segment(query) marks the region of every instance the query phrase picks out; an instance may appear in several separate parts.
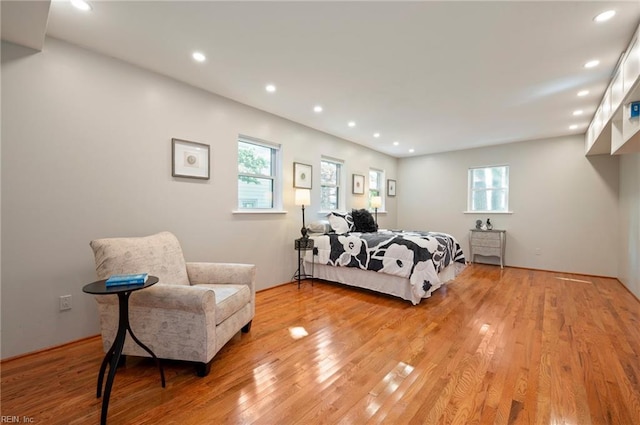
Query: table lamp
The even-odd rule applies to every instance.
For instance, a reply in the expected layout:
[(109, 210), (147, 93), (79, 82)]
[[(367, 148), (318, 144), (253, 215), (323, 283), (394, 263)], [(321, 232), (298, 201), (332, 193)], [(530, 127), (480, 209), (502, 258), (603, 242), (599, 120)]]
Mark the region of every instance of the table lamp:
[(305, 205), (310, 205), (310, 196), (311, 192), (310, 189), (295, 189), (295, 206), (302, 206), (302, 229), (301, 227), (302, 238), (307, 239), (308, 235), (307, 236), (308, 231), (305, 224)]

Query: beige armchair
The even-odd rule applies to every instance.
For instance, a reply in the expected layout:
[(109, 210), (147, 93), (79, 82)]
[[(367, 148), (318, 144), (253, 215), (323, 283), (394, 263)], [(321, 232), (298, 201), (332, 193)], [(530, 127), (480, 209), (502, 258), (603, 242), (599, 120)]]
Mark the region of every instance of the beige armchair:
[[(90, 244), (94, 254), (98, 279), (105, 279), (114, 274), (146, 272), (159, 278), (159, 283), (143, 290), (133, 292), (129, 299), (129, 317), (131, 327), (136, 336), (155, 353), (158, 358), (196, 362), (198, 376), (206, 376), (209, 372), (213, 356), (239, 331), (249, 332), (255, 312), (255, 266), (247, 264), (213, 263), (193, 263), (185, 262), (180, 244), (175, 236), (167, 231), (145, 237), (93, 239)], [(103, 345), (105, 352), (111, 347), (118, 327), (118, 300), (116, 295), (96, 296), (100, 317)], [(149, 357), (148, 353), (139, 346), (127, 335), (122, 354)]]

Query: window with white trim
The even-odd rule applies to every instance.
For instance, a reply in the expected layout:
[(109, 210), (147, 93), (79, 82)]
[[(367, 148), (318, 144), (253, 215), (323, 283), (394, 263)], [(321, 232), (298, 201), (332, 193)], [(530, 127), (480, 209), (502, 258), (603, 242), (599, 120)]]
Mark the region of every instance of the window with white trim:
[(340, 199), (342, 195), (341, 191), (342, 169), (342, 163), (341, 161), (324, 158), (321, 161), (320, 175), (321, 205), (321, 210), (325, 210), (329, 211), (334, 210), (339, 210), (341, 206), (341, 202)]
[(469, 168), (468, 173), (468, 203), (467, 210), (470, 212), (509, 212), (509, 166), (498, 166)]
[(238, 140), (238, 210), (272, 210), (281, 209), (280, 158), (280, 146), (241, 135)]
[(372, 197), (376, 196), (380, 196), (382, 199), (382, 209), (384, 209), (384, 198), (383, 194), (384, 178), (384, 171), (375, 169), (369, 169), (369, 188), (368, 205), (371, 210), (371, 201)]

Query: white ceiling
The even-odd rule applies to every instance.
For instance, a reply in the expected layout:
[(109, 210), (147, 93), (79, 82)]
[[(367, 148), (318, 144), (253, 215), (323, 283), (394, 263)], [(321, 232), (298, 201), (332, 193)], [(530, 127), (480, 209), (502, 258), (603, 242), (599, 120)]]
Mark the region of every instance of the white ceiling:
[[(65, 1), (51, 2), (46, 34), (91, 49), (334, 135), (397, 157), (403, 157), (585, 132), (615, 66), (640, 22), (640, 1), (636, 1), (430, 2), (341, 2), (89, 1), (94, 10), (82, 13)], [(592, 18), (606, 9), (616, 9), (617, 15), (609, 22), (597, 24)], [(208, 58), (202, 65), (190, 59), (194, 49), (203, 52)], [(594, 57), (602, 63), (594, 69), (583, 69), (583, 64)], [(264, 88), (268, 82), (277, 85), (276, 93), (267, 93)], [(315, 104), (324, 106), (321, 114), (312, 112)], [(585, 89), (591, 94), (578, 98), (576, 92)], [(573, 117), (573, 110), (584, 109), (583, 116)], [(42, 27), (34, 18), (33, 32)], [(351, 119), (357, 123), (353, 129), (346, 125)], [(579, 124), (577, 130), (569, 130), (570, 124)]]

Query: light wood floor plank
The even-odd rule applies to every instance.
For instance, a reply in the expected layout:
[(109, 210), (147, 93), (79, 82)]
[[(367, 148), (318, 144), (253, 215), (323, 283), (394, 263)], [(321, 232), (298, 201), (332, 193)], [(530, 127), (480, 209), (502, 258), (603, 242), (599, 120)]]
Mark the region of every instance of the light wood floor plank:
[[(109, 411), (109, 424), (189, 425), (210, 424), (393, 424), (536, 425), (540, 424), (629, 425), (640, 423), (640, 303), (614, 279), (473, 264), (454, 280), (417, 306), (395, 298), (325, 282), (284, 285), (258, 293), (256, 314), (250, 334), (237, 334), (217, 355), (208, 377), (198, 378), (189, 363), (164, 361), (167, 386), (163, 389), (154, 363), (148, 359), (130, 358), (116, 375)], [(99, 424), (101, 400), (95, 397), (96, 376), (104, 353), (98, 337), (1, 363), (1, 415), (33, 418), (35, 424)], [(308, 335), (294, 338), (293, 329), (302, 328)]]

